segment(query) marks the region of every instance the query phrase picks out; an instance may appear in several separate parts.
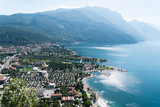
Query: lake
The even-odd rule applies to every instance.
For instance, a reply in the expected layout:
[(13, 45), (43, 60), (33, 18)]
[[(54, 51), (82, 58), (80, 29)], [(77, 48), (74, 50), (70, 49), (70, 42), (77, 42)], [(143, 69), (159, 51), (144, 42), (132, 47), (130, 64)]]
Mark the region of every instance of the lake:
[(86, 56), (100, 58), (104, 58), (108, 60), (108, 62), (103, 64), (122, 68), (126, 69), (130, 72), (112, 72), (110, 77), (107, 77), (103, 75), (97, 74), (98, 75), (96, 78), (92, 78), (88, 80), (89, 85), (95, 90), (98, 91), (101, 96), (105, 99), (111, 102), (108, 104), (112, 107), (160, 107), (160, 41), (145, 41), (147, 42), (142, 42), (135, 44), (110, 45), (106, 44), (82, 44), (66, 46), (69, 48), (74, 50), (79, 54), (83, 56)]

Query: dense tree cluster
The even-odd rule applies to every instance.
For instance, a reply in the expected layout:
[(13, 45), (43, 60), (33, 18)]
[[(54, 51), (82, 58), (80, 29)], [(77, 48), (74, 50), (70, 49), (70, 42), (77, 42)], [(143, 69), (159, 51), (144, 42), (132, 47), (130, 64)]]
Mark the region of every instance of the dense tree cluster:
[(36, 107), (37, 103), (38, 103), (38, 99), (36, 91), (34, 88), (27, 88), (26, 85), (26, 81), (25, 81), (18, 79), (13, 79), (8, 86), (5, 87), (4, 92), (2, 96), (2, 98), (1, 102), (2, 106), (7, 107)]
[(91, 101), (88, 97), (85, 91), (83, 89), (82, 93), (82, 97), (84, 101), (84, 106), (86, 107), (90, 107), (92, 105)]

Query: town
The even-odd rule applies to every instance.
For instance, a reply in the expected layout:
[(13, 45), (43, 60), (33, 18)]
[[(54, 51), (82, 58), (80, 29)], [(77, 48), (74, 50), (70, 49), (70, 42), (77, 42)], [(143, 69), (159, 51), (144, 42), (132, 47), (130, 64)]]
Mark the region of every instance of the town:
[[(90, 93), (89, 97), (84, 90), (84, 85), (82, 81), (83, 78), (93, 76), (90, 71), (95, 68), (104, 69), (111, 69), (96, 64), (98, 59), (94, 58), (86, 57), (79, 56), (76, 52), (65, 47), (56, 44), (46, 43), (43, 44), (29, 44), (26, 46), (1, 46), (0, 49), (0, 93), (2, 97), (1, 104), (6, 104), (3, 101), (6, 92), (8, 87), (14, 83), (12, 82), (20, 81), (24, 83), (27, 89), (31, 88), (35, 88), (36, 95), (38, 100), (37, 107), (51, 107), (49, 106), (58, 107), (88, 107), (92, 106), (92, 104), (96, 99), (95, 93)], [(101, 63), (107, 61), (104, 59), (100, 59), (99, 62)], [(88, 89), (89, 91), (89, 86)]]

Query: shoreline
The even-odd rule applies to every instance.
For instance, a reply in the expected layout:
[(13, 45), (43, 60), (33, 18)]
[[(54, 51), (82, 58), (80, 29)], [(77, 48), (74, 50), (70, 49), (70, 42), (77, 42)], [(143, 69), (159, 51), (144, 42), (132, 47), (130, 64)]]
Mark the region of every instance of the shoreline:
[(88, 71), (90, 70), (86, 71), (84, 72), (97, 72), (101, 74), (102, 75), (104, 75), (108, 77), (110, 76), (110, 72), (128, 72), (128, 70), (124, 69), (111, 66), (107, 66), (112, 68), (112, 70), (99, 69), (95, 69)]
[[(93, 75), (91, 75), (91, 76), (83, 78), (82, 81), (84, 85), (84, 90), (89, 98), (90, 98), (90, 94), (93, 93), (95, 93), (97, 98), (96, 102), (94, 104), (93, 100), (92, 103), (93, 107), (99, 107), (97, 106), (102, 107), (111, 107), (108, 105), (107, 104), (108, 101), (102, 98), (101, 97), (98, 93), (98, 92), (92, 90), (88, 83), (87, 84), (87, 79), (97, 77)], [(90, 92), (87, 90), (88, 86), (91, 90)]]

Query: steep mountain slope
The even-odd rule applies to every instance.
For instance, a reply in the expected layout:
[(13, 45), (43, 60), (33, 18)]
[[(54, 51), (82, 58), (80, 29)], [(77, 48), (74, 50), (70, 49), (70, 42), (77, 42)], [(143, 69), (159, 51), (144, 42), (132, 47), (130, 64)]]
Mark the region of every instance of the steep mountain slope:
[[(142, 41), (144, 39), (141, 37), (144, 37), (140, 35), (143, 35), (139, 32), (126, 21), (123, 18), (120, 13), (113, 11), (110, 10), (106, 8), (92, 7), (86, 7), (84, 8), (78, 9), (82, 12), (89, 17), (93, 19), (91, 20), (95, 20), (93, 21), (104, 23), (113, 27), (130, 35), (135, 39), (138, 41)], [(94, 14), (94, 18), (93, 16)]]
[[(92, 7), (84, 7), (86, 8), (72, 9), (59, 9), (52, 11), (43, 12), (32, 14), (16, 14), (8, 16), (0, 16), (0, 25), (3, 26), (9, 26), (16, 29), (15, 32), (10, 32), (9, 34), (15, 33), (18, 30), (25, 32), (29, 32), (30, 38), (35, 38), (34, 41), (35, 39), (40, 40), (42, 37), (42, 41), (48, 41), (63, 43), (85, 42), (100, 43), (112, 43), (116, 44), (123, 43), (135, 43), (143, 40), (140, 33), (139, 33), (123, 19), (121, 15), (117, 13), (104, 8)], [(24, 37), (28, 35), (22, 35), (21, 33), (15, 36), (22, 36)], [(4, 36), (4, 31), (9, 32), (3, 29), (0, 32), (1, 33), (2, 31)], [(38, 32), (40, 36), (35, 36)], [(47, 40), (43, 40), (45, 38)], [(50, 39), (47, 38), (49, 37)]]
[[(82, 42), (91, 42), (116, 43), (133, 43), (137, 41), (130, 36), (130, 35), (115, 28), (109, 25), (98, 22), (95, 22), (90, 19), (80, 12), (76, 10), (68, 10), (66, 13), (66, 10), (60, 9), (62, 10), (57, 10), (55, 13), (53, 12), (42, 13), (40, 14), (47, 15), (48, 15), (46, 19), (46, 16), (39, 18), (41, 17), (37, 17), (37, 19), (34, 19), (34, 24), (32, 23), (33, 25), (38, 27), (42, 29), (47, 33), (51, 35), (60, 35), (68, 38), (72, 38), (77, 41)], [(61, 11), (60, 13), (58, 12), (57, 11)], [(45, 21), (49, 21), (48, 23)], [(59, 32), (54, 32), (57, 31)], [(43, 23), (44, 22), (46, 23)], [(35, 24), (36, 23), (38, 24)]]
[(0, 26), (0, 43), (1, 45), (5, 44), (12, 45), (25, 45), (31, 43), (39, 43), (50, 42), (54, 41), (53, 37), (51, 37), (45, 34), (41, 33), (37, 33), (29, 31), (21, 30), (20, 28), (13, 26), (15, 27), (11, 26)]
[(146, 23), (135, 20), (134, 20), (130, 22), (130, 26), (131, 24), (137, 31), (141, 32), (144, 36), (144, 38), (146, 38), (148, 40), (160, 40), (160, 31), (154, 27)]

